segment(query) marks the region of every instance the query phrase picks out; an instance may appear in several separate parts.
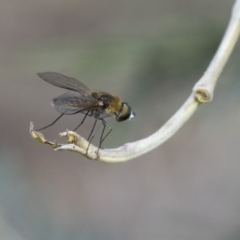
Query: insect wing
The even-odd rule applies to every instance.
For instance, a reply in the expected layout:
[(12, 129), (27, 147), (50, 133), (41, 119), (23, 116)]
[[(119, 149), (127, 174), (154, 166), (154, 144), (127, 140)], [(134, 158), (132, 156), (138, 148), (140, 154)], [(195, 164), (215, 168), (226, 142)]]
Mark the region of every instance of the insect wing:
[(101, 108), (98, 101), (90, 95), (84, 94), (86, 95), (82, 95), (78, 92), (75, 92), (71, 91), (53, 99), (52, 103), (54, 107), (58, 112), (63, 113), (67, 115), (70, 115), (75, 114), (80, 112), (85, 113), (88, 111), (90, 111)]
[(82, 93), (80, 94), (84, 94), (85, 92), (90, 94), (91, 91), (90, 90), (87, 86), (78, 80), (77, 79), (65, 76), (59, 73), (53, 72), (45, 72), (43, 73), (37, 73), (38, 76), (42, 79), (51, 84), (55, 86), (73, 91), (76, 91)]

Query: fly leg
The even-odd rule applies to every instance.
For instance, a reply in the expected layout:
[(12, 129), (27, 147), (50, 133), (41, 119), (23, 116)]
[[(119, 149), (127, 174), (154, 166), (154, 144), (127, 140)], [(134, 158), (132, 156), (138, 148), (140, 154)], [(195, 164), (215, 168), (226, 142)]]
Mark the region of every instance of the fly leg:
[(83, 124), (85, 120), (88, 115), (89, 111), (88, 110), (80, 124), (72, 131), (75, 131)]
[(62, 113), (61, 115), (50, 124), (42, 128), (40, 128), (34, 131), (36, 131), (43, 130), (55, 124), (65, 113)]
[[(112, 129), (102, 118), (101, 123), (103, 124), (103, 128), (100, 138), (99, 146), (97, 151), (97, 155), (98, 157), (99, 150), (102, 146), (102, 144), (103, 142), (110, 133), (112, 130)], [(106, 126), (109, 130), (105, 136), (104, 137), (104, 133), (106, 128)]]
[[(99, 128), (101, 123), (102, 123), (102, 119), (97, 126), (97, 128), (96, 126), (97, 120), (97, 118), (94, 123), (93, 127), (89, 136), (87, 140), (89, 141), (88, 148), (87, 146), (86, 155), (88, 152), (88, 150), (91, 143), (97, 132)], [(96, 131), (95, 129), (94, 131), (95, 128), (96, 127)]]
[(88, 142), (95, 128), (97, 121), (97, 120), (96, 118), (92, 129), (89, 136), (88, 136), (87, 140)]
[[(53, 125), (64, 115), (66, 115), (64, 114), (68, 111), (63, 112), (57, 119), (56, 119), (50, 124), (42, 128), (35, 130), (36, 131), (43, 130)], [(80, 112), (81, 111), (77, 111), (77, 112), (70, 114), (67, 115), (73, 115)]]
[[(102, 120), (103, 128), (100, 139), (100, 142), (98, 150), (99, 152), (99, 148), (101, 148), (103, 142), (111, 132), (112, 130), (112, 128), (105, 122), (107, 121)], [(104, 135), (105, 130), (106, 126), (109, 130), (105, 136)]]

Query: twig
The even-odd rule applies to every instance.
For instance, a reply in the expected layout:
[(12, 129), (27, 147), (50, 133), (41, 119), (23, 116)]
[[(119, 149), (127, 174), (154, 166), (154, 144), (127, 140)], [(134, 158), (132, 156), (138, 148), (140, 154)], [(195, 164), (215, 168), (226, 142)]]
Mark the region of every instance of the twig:
[(197, 98), (199, 102), (207, 102), (212, 100), (215, 86), (217, 82), (218, 78), (222, 71), (238, 39), (240, 28), (240, 1), (237, 0), (233, 6), (231, 18), (221, 43), (215, 55), (206, 71), (199, 81), (195, 85), (193, 89), (195, 93), (195, 97)]
[(154, 149), (169, 139), (188, 120), (197, 109), (200, 104), (211, 101), (213, 97), (214, 89), (219, 76), (223, 69), (236, 43), (240, 29), (240, 0), (237, 0), (233, 8), (230, 21), (221, 43), (215, 55), (208, 68), (200, 80), (194, 85), (193, 92), (181, 107), (158, 131), (146, 138), (138, 141), (126, 144), (118, 148), (112, 149), (100, 149), (97, 157), (97, 152), (98, 148), (91, 144), (86, 156), (86, 150), (88, 145), (88, 141), (72, 131), (67, 131), (59, 135), (62, 136), (66, 136), (68, 139), (68, 144), (59, 144), (45, 140), (43, 135), (33, 130), (33, 123), (30, 124), (30, 132), (32, 137), (45, 144), (52, 146), (56, 151), (63, 150), (73, 151), (81, 154), (91, 159), (112, 163), (127, 161), (140, 156)]

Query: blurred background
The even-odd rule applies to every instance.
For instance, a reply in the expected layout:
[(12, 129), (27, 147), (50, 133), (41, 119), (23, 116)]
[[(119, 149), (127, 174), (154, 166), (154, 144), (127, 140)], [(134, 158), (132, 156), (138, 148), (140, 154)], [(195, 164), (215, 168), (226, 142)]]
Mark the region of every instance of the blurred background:
[[(118, 95), (131, 105), (137, 116), (134, 120), (121, 123), (117, 123), (113, 120), (108, 121), (114, 130), (104, 143), (104, 147), (109, 148), (114, 147), (149, 136), (163, 125), (181, 105), (189, 95), (194, 84), (201, 77), (212, 58), (220, 42), (229, 21), (233, 0), (204, 0), (200, 1), (184, 0), (126, 0), (116, 1), (106, 0), (32, 1), (2, 0), (0, 12), (0, 65), (1, 77), (0, 84), (1, 108), (0, 125), (1, 132), (0, 145), (0, 240), (117, 240), (121, 239), (142, 240), (207, 240), (240, 240), (240, 136), (239, 132), (240, 120), (240, 67), (240, 48), (238, 44), (221, 76), (212, 102), (200, 107), (194, 116), (165, 144), (144, 156), (125, 163), (109, 164), (89, 160), (75, 153), (67, 152), (55, 152), (47, 146), (39, 144), (30, 137), (28, 130), (30, 121), (34, 122), (36, 128), (42, 127), (52, 122), (60, 114), (50, 106), (51, 99), (63, 93), (65, 90), (54, 87), (37, 77), (36, 72), (55, 71), (80, 80), (93, 89), (105, 90)], [(52, 127), (42, 131), (47, 139), (64, 143), (65, 139), (59, 139), (58, 133), (76, 127), (84, 115), (65, 116)], [(94, 120), (89, 118), (78, 131), (82, 136), (88, 136)]]

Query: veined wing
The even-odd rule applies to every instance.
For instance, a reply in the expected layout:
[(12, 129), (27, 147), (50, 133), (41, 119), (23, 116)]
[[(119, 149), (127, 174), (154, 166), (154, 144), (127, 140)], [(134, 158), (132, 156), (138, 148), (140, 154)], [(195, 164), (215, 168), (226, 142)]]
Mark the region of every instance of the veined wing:
[(63, 113), (67, 115), (70, 115), (75, 114), (79, 112), (85, 113), (88, 111), (96, 110), (102, 108), (102, 106), (99, 106), (99, 102), (94, 98), (90, 95), (82, 95), (78, 92), (75, 92), (72, 91), (65, 93), (62, 95), (53, 99), (52, 103), (54, 107), (58, 112)]
[(37, 73), (38, 76), (42, 79), (51, 84), (55, 86), (73, 91), (75, 91), (79, 92), (83, 94), (85, 93), (89, 93), (89, 95), (91, 91), (90, 90), (87, 86), (78, 80), (77, 79), (65, 76), (59, 73), (53, 72), (45, 72), (43, 73)]

